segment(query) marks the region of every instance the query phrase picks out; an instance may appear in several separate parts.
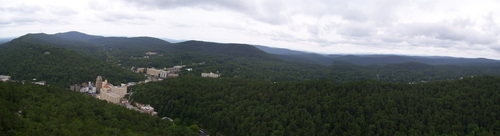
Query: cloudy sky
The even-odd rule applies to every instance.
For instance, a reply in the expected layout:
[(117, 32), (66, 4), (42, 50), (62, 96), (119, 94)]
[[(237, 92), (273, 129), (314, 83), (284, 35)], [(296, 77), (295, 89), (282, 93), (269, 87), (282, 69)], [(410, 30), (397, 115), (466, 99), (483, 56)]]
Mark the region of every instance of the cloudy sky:
[(469, 57), (475, 58), (480, 57), (500, 59), (500, 1), (496, 0), (312, 0), (168, 0), (81, 0), (77, 1), (63, 0), (1, 0), (0, 5), (0, 37), (16, 37), (29, 33), (37, 33), (41, 32), (50, 34), (69, 31), (78, 31), (93, 35), (116, 36), (149, 36), (163, 38), (190, 40), (198, 40), (229, 43), (243, 43), (285, 48), (319, 53), (338, 54), (396, 54)]

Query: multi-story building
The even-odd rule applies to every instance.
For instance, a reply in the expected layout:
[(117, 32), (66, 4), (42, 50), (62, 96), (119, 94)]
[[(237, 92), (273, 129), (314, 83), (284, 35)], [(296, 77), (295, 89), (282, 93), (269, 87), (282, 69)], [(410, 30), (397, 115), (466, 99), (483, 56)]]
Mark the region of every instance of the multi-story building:
[(181, 69), (173, 68), (169, 68), (169, 73), (177, 73), (181, 71)]
[(111, 93), (114, 93), (120, 96), (120, 97), (124, 97), (127, 93), (127, 86), (122, 86), (120, 87), (111, 87)]
[(102, 81), (102, 77), (101, 76), (97, 76), (96, 83), (96, 91), (101, 91), (101, 89), (103, 85)]
[(209, 73), (201, 73), (201, 76), (204, 77), (209, 77), (216, 78), (220, 77), (220, 74), (216, 74), (211, 72)]
[(178, 74), (172, 73), (168, 73), (167, 77), (170, 78), (175, 78), (179, 76)]
[(80, 91), (81, 87), (80, 84), (74, 84), (76, 85), (71, 85), (70, 88), (71, 91), (76, 91), (76, 92)]
[(113, 84), (108, 84), (108, 81), (106, 80), (101, 83), (102, 85), (100, 91), (99, 89), (100, 93), (97, 97), (100, 99), (105, 100), (112, 103), (120, 103), (120, 101), (127, 93), (127, 87), (128, 86), (124, 85), (118, 87), (111, 85)]
[(99, 95), (99, 99), (105, 100), (112, 103), (120, 103), (120, 99), (123, 97), (120, 97), (120, 95), (114, 93), (108, 92), (101, 92)]
[(163, 70), (159, 70), (154, 68), (148, 68), (146, 72), (146, 74), (154, 76), (159, 76), (160, 72), (164, 71)]

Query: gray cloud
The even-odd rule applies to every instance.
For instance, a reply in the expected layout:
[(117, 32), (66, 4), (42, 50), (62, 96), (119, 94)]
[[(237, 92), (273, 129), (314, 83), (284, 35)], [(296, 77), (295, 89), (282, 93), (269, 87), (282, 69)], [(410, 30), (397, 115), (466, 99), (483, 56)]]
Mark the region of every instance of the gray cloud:
[(284, 4), (279, 1), (264, 1), (260, 2), (250, 1), (224, 0), (151, 0), (145, 1), (127, 0), (123, 0), (146, 8), (153, 7), (159, 9), (169, 10), (170, 9), (184, 8), (184, 7), (205, 9), (209, 11), (214, 10), (227, 10), (245, 15), (259, 21), (264, 22), (270, 24), (281, 24), (286, 23), (286, 19), (287, 17), (286, 13), (283, 13), (282, 6)]
[(39, 11), (43, 9), (39, 6), (35, 6), (29, 5), (31, 6), (25, 5), (22, 5), (18, 6), (14, 6), (0, 7), (0, 12), (7, 12), (15, 14), (33, 14)]
[(130, 23), (131, 23), (130, 21), (143, 21), (152, 20), (152, 19), (146, 16), (137, 15), (129, 13), (119, 12), (105, 12), (107, 13), (102, 13), (98, 15), (97, 16), (101, 19), (108, 22), (119, 23), (123, 23), (128, 21)]
[(372, 35), (375, 31), (373, 27), (365, 24), (346, 24), (342, 26), (336, 31), (339, 33), (339, 34), (352, 37), (368, 37)]
[(408, 24), (402, 25), (401, 29), (403, 33), (407, 36), (412, 37), (430, 37), (442, 40), (459, 41), (465, 42), (471, 44), (488, 44), (492, 43), (496, 41), (495, 35), (490, 35), (486, 33), (471, 29), (470, 28), (460, 27), (461, 24), (457, 26), (452, 24), (438, 23), (414, 23), (412, 24)]
[(0, 17), (1, 21), (0, 24), (5, 25), (20, 25), (40, 23), (44, 23), (57, 24), (68, 20), (62, 20), (61, 18), (69, 19), (68, 16), (76, 15), (78, 13), (74, 10), (66, 7), (53, 7), (47, 8), (36, 5), (18, 5), (16, 6), (12, 6), (0, 7), (0, 14), (5, 15), (2, 17)]

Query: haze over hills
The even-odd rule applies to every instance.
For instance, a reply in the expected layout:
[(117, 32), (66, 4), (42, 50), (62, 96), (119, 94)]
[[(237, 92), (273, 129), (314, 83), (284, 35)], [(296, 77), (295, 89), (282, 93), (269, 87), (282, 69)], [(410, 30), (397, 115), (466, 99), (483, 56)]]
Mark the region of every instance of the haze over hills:
[(8, 42), (13, 39), (15, 38), (0, 38), (0, 45), (4, 43)]
[[(497, 99), (498, 77), (475, 77), (485, 75), (500, 76), (500, 66), (496, 60), (443, 57), (432, 57), (389, 55), (325, 55), (242, 44), (189, 41), (174, 43), (151, 37), (111, 37), (95, 36), (77, 32), (68, 32), (55, 34), (28, 34), (15, 39), (0, 46), (0, 75), (10, 75), (15, 80), (45, 80), (53, 87), (66, 87), (70, 84), (92, 80), (99, 75), (118, 83), (144, 80), (145, 76), (129, 71), (131, 67), (163, 68), (178, 65), (185, 65), (193, 70), (179, 72), (180, 77), (153, 83), (148, 83), (132, 86), (131, 90), (136, 91), (130, 100), (153, 105), (158, 108), (159, 115), (173, 117), (175, 125), (164, 131), (159, 131), (154, 133), (187, 135), (197, 131), (200, 127), (205, 128), (213, 134), (230, 135), (316, 135), (357, 135), (363, 133), (393, 135), (399, 134), (418, 135), (447, 134), (457, 134), (461, 135), (479, 133), (487, 135), (497, 133), (498, 120), (493, 116), (496, 108), (493, 101)], [(134, 122), (135, 120), (116, 120), (118, 115), (129, 117), (136, 114), (118, 114), (110, 115), (110, 111), (78, 109), (79, 105), (66, 105), (65, 108), (53, 109), (59, 113), (68, 113), (68, 108), (96, 115), (91, 118), (107, 118), (99, 121), (104, 122), (111, 118), (114, 124), (110, 128), (92, 130), (108, 134), (114, 133), (134, 134), (138, 133), (118, 129), (124, 125), (115, 125), (125, 122)], [(0, 84), (0, 91), (8, 91), (13, 89), (2, 89), (2, 85), (22, 87), (16, 90), (25, 91), (32, 95), (39, 86), (25, 85), (20, 84)], [(24, 95), (16, 95), (13, 101), (9, 93), (1, 94), (0, 103), (22, 103), (16, 98)], [(24, 124), (58, 124), (41, 120), (31, 114), (19, 114), (30, 115)], [(1, 109), (7, 116), (17, 116), (20, 106)], [(10, 130), (0, 130), (0, 134), (5, 133), (18, 133), (10, 129), (25, 132), (27, 128), (5, 125)], [(213, 72), (221, 74), (220, 79), (202, 78), (200, 73)], [(47, 92), (63, 91), (66, 89), (42, 88), (47, 90), (42, 95), (54, 96), (67, 95), (63, 93), (52, 94)], [(61, 132), (52, 127), (43, 130), (71, 135), (68, 131)], [(42, 109), (36, 105), (22, 110), (27, 112)], [(78, 127), (61, 127), (75, 132)], [(66, 94), (76, 99), (83, 99), (75, 95)], [(17, 121), (23, 118), (12, 118)]]
[(292, 50), (281, 48), (276, 48), (263, 46), (253, 45), (256, 47), (266, 52), (271, 54), (275, 54), (281, 58), (289, 61), (308, 62), (314, 62), (319, 64), (328, 65), (344, 65), (348, 64), (355, 65), (379, 65), (401, 63), (412, 62), (416, 62), (433, 65), (500, 65), (500, 61), (491, 59), (481, 58), (462, 58), (442, 56), (420, 56), (392, 55), (388, 55), (350, 54), (320, 54), (304, 52)]
[[(255, 47), (280, 59), (294, 62), (311, 63), (326, 65), (379, 65), (412, 62), (416, 62), (433, 65), (496, 65), (500, 64), (500, 61), (483, 58), (461, 58), (441, 56), (420, 56), (390, 55), (370, 55), (365, 54), (361, 55), (355, 54), (320, 54), (291, 50), (287, 49), (253, 45)], [(58, 38), (52, 37), (47, 37), (47, 35), (42, 34), (35, 36), (44, 39), (53, 39), (51, 40), (46, 40), (46, 44), (52, 44), (56, 46), (65, 47), (75, 44), (68, 44), (68, 40), (74, 40), (72, 42), (81, 45), (105, 46), (117, 49), (120, 48), (129, 48), (134, 49), (134, 46), (141, 46), (144, 48), (137, 48), (142, 51), (153, 50), (164, 50), (164, 45), (175, 45), (166, 47), (172, 47), (173, 49), (186, 50), (190, 46), (203, 45), (205, 46), (199, 46), (200, 51), (212, 51), (216, 52), (215, 48), (207, 50), (206, 47), (211, 47), (211, 45), (229, 45), (227, 44), (214, 43), (198, 41), (186, 41), (173, 44), (160, 39), (148, 37), (134, 37), (130, 38), (122, 37), (110, 37), (96, 36), (74, 31), (54, 34)], [(246, 52), (249, 53), (256, 52), (246, 46)], [(219, 49), (227, 49), (226, 51), (218, 53), (230, 53), (229, 48), (223, 47)], [(187, 47), (180, 48), (180, 45), (187, 45)], [(233, 45), (240, 45), (242, 46), (246, 44), (230, 44)], [(50, 43), (50, 41), (59, 41), (56, 43)], [(232, 54), (235, 55), (243, 52)], [(217, 48), (221, 46), (213, 46)], [(78, 51), (82, 49), (74, 49)]]
[[(90, 35), (73, 31), (51, 35), (45, 34), (28, 34), (18, 38), (12, 42), (3, 45), (24, 43), (32, 46), (38, 45), (62, 48), (95, 59), (106, 62), (106, 65), (114, 65), (128, 69), (132, 67), (152, 67), (161, 68), (184, 64), (197, 64), (201, 63), (205, 65), (191, 65), (195, 70), (189, 74), (194, 76), (204, 72), (221, 72), (223, 77), (253, 78), (274, 81), (283, 81), (311, 79), (332, 79), (339, 82), (343, 82), (367, 79), (375, 79), (383, 81), (400, 82), (411, 82), (425, 80), (432, 80), (455, 79), (465, 76), (482, 75), (497, 75), (498, 61), (486, 59), (475, 59), (444, 57), (430, 57), (387, 55), (323, 55), (290, 50), (240, 44), (230, 44), (199, 41), (188, 41), (177, 43), (170, 43), (157, 38), (147, 37), (107, 37)], [(157, 55), (146, 55), (147, 52), (153, 52)]]

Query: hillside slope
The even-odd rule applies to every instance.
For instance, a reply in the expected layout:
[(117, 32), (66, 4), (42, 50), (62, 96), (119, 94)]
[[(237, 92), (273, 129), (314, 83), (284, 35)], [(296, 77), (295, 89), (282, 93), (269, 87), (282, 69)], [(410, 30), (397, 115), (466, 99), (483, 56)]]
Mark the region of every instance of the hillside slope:
[(79, 83), (87, 81), (93, 81), (100, 74), (114, 83), (123, 83), (144, 80), (143, 76), (124, 69), (115, 65), (109, 64), (91, 57), (81, 55), (63, 48), (60, 48), (49, 45), (35, 44), (26, 37), (21, 37), (0, 46), (0, 65), (0, 74), (5, 75), (10, 75), (15, 80), (27, 80), (29, 83), (33, 79), (40, 81), (47, 81), (50, 85), (66, 86), (75, 83)]
[(11, 82), (0, 82), (0, 113), (0, 135), (5, 136), (28, 135), (32, 136), (59, 135), (63, 135), (67, 136), (72, 135), (78, 136), (101, 135), (171, 135), (175, 136), (182, 135), (196, 135), (196, 133), (183, 126), (176, 126), (167, 120), (162, 120), (158, 117), (127, 109), (124, 107), (108, 103), (89, 96), (54, 87), (42, 86), (31, 84), (26, 84)]
[(415, 62), (432, 65), (457, 65), (466, 66), (489, 65), (489, 66), (493, 65), (500, 66), (500, 61), (496, 60), (489, 59), (483, 58), (463, 58), (440, 56), (417, 56), (395, 55), (360, 55), (352, 54), (348, 55), (338, 54), (327, 54), (329, 55), (311, 53), (280, 48), (276, 48), (263, 46), (253, 45), (256, 47), (270, 54), (273, 54), (285, 60), (292, 62), (313, 63), (325, 65), (361, 65), (365, 66), (370, 65), (382, 65), (402, 63)]

